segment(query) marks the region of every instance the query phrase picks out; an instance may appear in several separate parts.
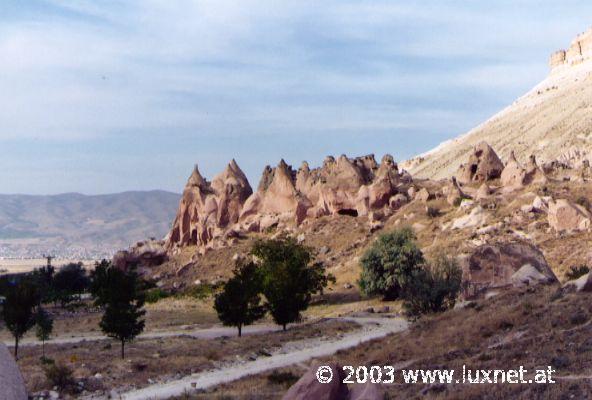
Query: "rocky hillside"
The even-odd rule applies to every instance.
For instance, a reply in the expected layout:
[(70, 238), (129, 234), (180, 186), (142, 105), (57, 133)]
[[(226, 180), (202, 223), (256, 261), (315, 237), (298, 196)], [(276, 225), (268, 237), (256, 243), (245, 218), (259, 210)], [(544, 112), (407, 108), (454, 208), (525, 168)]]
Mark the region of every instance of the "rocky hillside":
[(493, 117), (464, 135), (446, 142), (429, 152), (414, 158), (401, 165), (416, 177), (436, 179), (453, 176), (461, 162), (465, 161), (474, 146), (481, 141), (486, 141), (495, 149), (503, 160), (507, 160), (513, 150), (519, 161), (525, 162), (530, 154), (536, 154), (541, 163), (557, 159), (573, 165), (584, 159), (591, 160), (592, 151), (592, 29), (575, 38), (567, 50), (558, 51), (551, 56), (550, 63), (551, 70), (549, 76), (530, 91)]
[(38, 257), (47, 252), (65, 258), (98, 257), (106, 256), (139, 240), (149, 237), (161, 238), (165, 236), (175, 215), (175, 208), (179, 200), (179, 195), (161, 191), (129, 192), (115, 194), (91, 196), (73, 193), (49, 196), (11, 195), (0, 195), (0, 256), (9, 257)]

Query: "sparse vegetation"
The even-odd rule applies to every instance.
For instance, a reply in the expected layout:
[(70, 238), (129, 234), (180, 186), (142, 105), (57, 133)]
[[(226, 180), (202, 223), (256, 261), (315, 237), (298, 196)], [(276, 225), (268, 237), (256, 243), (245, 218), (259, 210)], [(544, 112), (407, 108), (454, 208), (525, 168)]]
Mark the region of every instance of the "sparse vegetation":
[(38, 340), (42, 341), (42, 349), (43, 353), (42, 358), (45, 359), (45, 341), (49, 340), (53, 329), (53, 321), (50, 316), (44, 308), (38, 307), (36, 315), (36, 335)]
[(157, 302), (160, 300), (170, 297), (170, 294), (166, 291), (160, 288), (154, 288), (146, 291), (145, 295), (145, 299), (146, 303), (152, 304)]
[(67, 366), (63, 364), (55, 363), (50, 363), (45, 366), (44, 369), (47, 381), (49, 382), (51, 387), (56, 387), (60, 390), (66, 390), (74, 388), (74, 384), (73, 371)]
[(382, 295), (385, 300), (393, 300), (399, 297), (403, 288), (413, 277), (413, 272), (418, 269), (424, 260), (422, 252), (416, 244), (414, 232), (409, 228), (402, 228), (389, 233), (380, 235), (361, 259), (362, 270), (360, 284), (362, 291), (367, 295)]
[(404, 307), (407, 315), (413, 318), (416, 318), (423, 314), (427, 314), (441, 312), (453, 307), (456, 299), (461, 287), (462, 275), (462, 271), (454, 259), (443, 254), (439, 254), (433, 262), (422, 268), (419, 268), (412, 271), (412, 276), (403, 288)]
[(439, 209), (437, 207), (429, 206), (426, 209), (426, 215), (430, 218), (435, 218), (439, 217), (441, 213)]

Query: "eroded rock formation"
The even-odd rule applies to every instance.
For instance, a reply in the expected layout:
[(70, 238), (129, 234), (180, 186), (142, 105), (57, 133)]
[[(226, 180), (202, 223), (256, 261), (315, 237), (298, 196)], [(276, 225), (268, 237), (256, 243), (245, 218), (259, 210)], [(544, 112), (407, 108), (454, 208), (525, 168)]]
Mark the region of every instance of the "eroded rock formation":
[(580, 230), (586, 230), (590, 228), (592, 216), (589, 211), (582, 206), (565, 199), (559, 199), (555, 201), (549, 201), (548, 208), (548, 221), (550, 226), (557, 232), (566, 231), (568, 232)]
[(460, 165), (458, 173), (458, 179), (460, 183), (483, 182), (499, 178), (504, 168), (504, 165), (494, 150), (485, 142), (481, 142), (474, 147), (467, 163)]
[(463, 297), (468, 298), (484, 294), (490, 290), (519, 286), (535, 285), (541, 283), (554, 283), (558, 281), (541, 251), (531, 244), (524, 242), (515, 242), (500, 244), (486, 244), (478, 247), (462, 262), (463, 274)]
[(274, 168), (268, 166), (264, 169), (257, 191), (253, 193), (247, 179), (234, 160), (228, 166), (223, 173), (214, 178), (211, 183), (203, 178), (196, 167), (187, 182), (173, 227), (167, 239), (167, 248), (191, 245), (207, 246), (216, 238), (224, 237), (226, 232), (251, 232), (262, 231), (277, 225), (299, 225), (306, 219), (338, 214), (357, 217), (362, 216), (388, 215), (405, 204), (412, 179), (405, 171), (400, 171), (392, 156), (386, 154), (378, 165), (373, 155), (369, 155), (351, 159), (343, 155), (336, 159), (331, 156), (327, 157), (321, 167), (312, 169), (305, 161), (297, 172), (283, 160)]
[(588, 59), (592, 58), (592, 29), (591, 29), (579, 35), (571, 42), (570, 47), (566, 50), (560, 50), (552, 54), (549, 61), (549, 64), (552, 70), (564, 66), (572, 66), (580, 64)]

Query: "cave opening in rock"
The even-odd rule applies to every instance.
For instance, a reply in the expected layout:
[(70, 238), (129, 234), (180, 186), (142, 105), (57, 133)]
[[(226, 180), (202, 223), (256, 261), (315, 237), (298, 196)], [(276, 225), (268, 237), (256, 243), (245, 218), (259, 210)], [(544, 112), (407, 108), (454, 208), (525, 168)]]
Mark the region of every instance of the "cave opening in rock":
[(340, 215), (344, 215), (354, 217), (358, 217), (358, 213), (357, 210), (353, 209), (342, 209), (337, 212)]

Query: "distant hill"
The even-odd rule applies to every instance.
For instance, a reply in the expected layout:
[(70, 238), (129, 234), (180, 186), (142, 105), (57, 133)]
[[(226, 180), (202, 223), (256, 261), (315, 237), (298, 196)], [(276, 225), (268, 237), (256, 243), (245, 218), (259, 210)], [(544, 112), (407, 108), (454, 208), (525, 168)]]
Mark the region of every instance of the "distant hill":
[(152, 237), (161, 238), (165, 236), (175, 215), (180, 195), (163, 191), (148, 191), (146, 192), (127, 192), (115, 194), (89, 196), (75, 193), (46, 196), (26, 195), (0, 195), (0, 257), (37, 257), (46, 253), (66, 258), (96, 258), (106, 256), (137, 241)]

